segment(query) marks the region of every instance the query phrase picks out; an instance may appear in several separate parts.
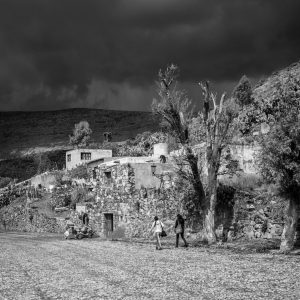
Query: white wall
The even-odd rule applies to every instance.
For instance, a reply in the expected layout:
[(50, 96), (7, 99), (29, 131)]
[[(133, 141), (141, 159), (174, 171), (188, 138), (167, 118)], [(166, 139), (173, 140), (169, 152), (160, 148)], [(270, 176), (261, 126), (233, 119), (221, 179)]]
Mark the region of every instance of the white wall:
[[(66, 169), (69, 170), (74, 168), (82, 164), (85, 164), (94, 160), (106, 157), (112, 157), (112, 150), (94, 149), (75, 149), (66, 152)], [(91, 153), (91, 160), (81, 160), (81, 154), (82, 152), (89, 153)], [(69, 160), (67, 158), (70, 153), (71, 157), (71, 161), (67, 161)]]

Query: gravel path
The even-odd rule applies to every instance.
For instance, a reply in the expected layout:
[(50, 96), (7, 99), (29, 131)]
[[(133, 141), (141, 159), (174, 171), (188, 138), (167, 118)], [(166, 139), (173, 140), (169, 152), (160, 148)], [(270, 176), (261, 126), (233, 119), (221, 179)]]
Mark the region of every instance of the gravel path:
[(179, 299), (300, 299), (300, 258), (296, 256), (288, 256), (265, 254), (237, 254), (224, 250), (215, 250), (204, 248), (177, 248), (169, 247), (157, 252), (154, 245), (145, 244), (104, 241), (97, 239), (73, 240), (63, 240), (59, 235), (43, 235), (24, 233), (0, 233), (0, 299)]

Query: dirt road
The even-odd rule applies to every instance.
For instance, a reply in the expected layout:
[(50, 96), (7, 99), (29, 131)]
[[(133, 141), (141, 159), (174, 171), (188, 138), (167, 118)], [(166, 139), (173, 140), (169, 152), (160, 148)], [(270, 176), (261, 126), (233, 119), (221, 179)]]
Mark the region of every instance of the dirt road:
[(24, 233), (0, 233), (0, 299), (179, 299), (300, 299), (300, 258), (295, 256), (286, 256), (266, 254), (237, 254), (224, 250), (213, 250), (205, 248), (183, 248), (175, 249), (171, 247), (156, 252), (154, 245), (145, 244), (104, 241), (99, 239), (73, 240), (63, 240), (59, 235), (43, 235)]

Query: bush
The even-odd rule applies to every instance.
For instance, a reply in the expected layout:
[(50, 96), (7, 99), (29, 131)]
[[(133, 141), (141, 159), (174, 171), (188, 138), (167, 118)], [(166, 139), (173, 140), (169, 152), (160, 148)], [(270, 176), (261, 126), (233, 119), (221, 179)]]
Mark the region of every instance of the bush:
[(9, 184), (12, 180), (12, 178), (6, 177), (0, 177), (0, 188), (3, 188), (9, 185)]
[(262, 184), (262, 178), (259, 176), (255, 174), (249, 174), (241, 173), (237, 175), (235, 175), (231, 178), (224, 178), (220, 181), (224, 184), (232, 187), (238, 190), (252, 190), (261, 186)]
[(80, 202), (84, 202), (86, 200), (88, 192), (86, 188), (82, 187), (78, 187), (72, 191), (71, 196), (71, 207), (75, 208), (75, 205)]
[(66, 195), (64, 199), (64, 205), (65, 207), (69, 206), (72, 202), (71, 195)]
[(73, 169), (68, 171), (68, 175), (72, 178), (87, 179), (88, 177), (87, 166), (85, 165), (81, 165)]

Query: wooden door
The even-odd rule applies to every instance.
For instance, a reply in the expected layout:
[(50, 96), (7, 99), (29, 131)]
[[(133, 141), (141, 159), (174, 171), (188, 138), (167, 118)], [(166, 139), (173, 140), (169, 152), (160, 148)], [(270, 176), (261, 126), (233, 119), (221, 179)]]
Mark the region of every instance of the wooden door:
[(105, 220), (104, 227), (104, 231), (107, 238), (108, 236), (108, 238), (112, 236), (113, 228), (113, 214), (111, 213), (106, 213), (105, 215), (104, 213)]

